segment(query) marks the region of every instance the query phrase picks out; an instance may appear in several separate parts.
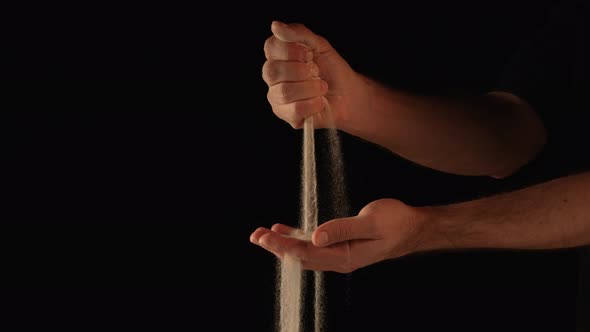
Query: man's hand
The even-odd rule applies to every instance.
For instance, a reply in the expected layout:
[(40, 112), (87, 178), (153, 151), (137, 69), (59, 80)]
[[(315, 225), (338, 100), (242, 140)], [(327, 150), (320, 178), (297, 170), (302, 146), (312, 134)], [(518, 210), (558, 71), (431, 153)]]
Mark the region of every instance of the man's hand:
[(412, 207), (394, 199), (380, 199), (369, 204), (361, 210), (358, 216), (332, 220), (319, 226), (312, 236), (312, 242), (299, 240), (288, 236), (296, 229), (280, 224), (275, 224), (271, 230), (260, 227), (250, 236), (250, 241), (261, 246), (281, 259), (286, 253), (300, 259), (304, 269), (348, 273), (360, 268), (383, 260), (396, 258), (407, 254), (425, 249), (426, 231), (426, 215), (418, 208)]
[(441, 171), (459, 175), (505, 177), (515, 172), (535, 157), (546, 141), (546, 131), (540, 118), (527, 102), (507, 92), (493, 92), (479, 96), (464, 97), (420, 95), (387, 87), (354, 71), (325, 38), (317, 35), (301, 24), (285, 24), (274, 21), (271, 27), (273, 34), (265, 43), (264, 49), (267, 60), (263, 67), (263, 77), (269, 88), (267, 96), (274, 113), (295, 128), (300, 128), (305, 118), (313, 115), (315, 127), (334, 127), (355, 136), (382, 146), (402, 157), (424, 166)]
[(274, 35), (267, 39), (264, 45), (264, 52), (267, 60), (263, 66), (262, 75), (269, 88), (267, 97), (275, 114), (295, 128), (301, 128), (304, 119), (310, 116), (314, 116), (314, 123), (317, 128), (338, 126), (338, 122), (345, 118), (350, 110), (357, 109), (367, 102), (365, 84), (361, 76), (355, 73), (341, 56), (337, 53), (326, 39), (315, 34), (303, 25), (299, 24), (286, 24), (276, 21), (270, 26)]

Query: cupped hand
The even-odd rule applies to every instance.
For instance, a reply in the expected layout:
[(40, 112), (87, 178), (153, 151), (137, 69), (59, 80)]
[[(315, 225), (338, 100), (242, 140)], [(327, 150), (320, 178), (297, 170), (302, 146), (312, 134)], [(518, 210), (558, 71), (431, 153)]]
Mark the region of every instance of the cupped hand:
[(307, 270), (332, 271), (343, 273), (348, 273), (360, 268), (385, 260), (395, 258), (428, 248), (427, 224), (428, 214), (420, 208), (409, 206), (395, 199), (382, 199), (370, 203), (361, 210), (357, 216), (331, 220), (319, 226), (313, 233), (310, 241), (299, 240), (290, 236), (296, 229), (280, 224), (276, 224), (270, 229), (261, 227), (252, 233), (250, 241), (271, 252), (282, 259), (286, 253), (301, 261), (303, 268)]
[(301, 128), (304, 119), (310, 116), (314, 116), (314, 124), (316, 128), (330, 127), (339, 127), (339, 123), (344, 122), (351, 112), (362, 107), (367, 103), (368, 99), (364, 81), (334, 49), (326, 39), (314, 33), (302, 24), (285, 24), (274, 20), (271, 26), (273, 35), (267, 39), (264, 45), (264, 52), (267, 59), (263, 66), (262, 75), (269, 88), (267, 97), (274, 113), (295, 128)]

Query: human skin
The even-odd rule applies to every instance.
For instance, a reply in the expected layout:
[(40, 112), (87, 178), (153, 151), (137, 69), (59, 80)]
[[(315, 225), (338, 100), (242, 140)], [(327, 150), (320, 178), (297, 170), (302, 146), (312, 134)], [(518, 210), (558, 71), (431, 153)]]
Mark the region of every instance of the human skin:
[[(425, 96), (394, 90), (356, 72), (338, 54), (325, 39), (299, 24), (287, 25), (274, 21), (271, 27), (273, 34), (266, 42), (264, 48), (267, 61), (263, 67), (263, 78), (269, 87), (268, 98), (274, 113), (295, 128), (300, 128), (304, 119), (313, 115), (316, 127), (335, 127), (358, 137), (382, 146), (407, 159), (436, 170), (462, 175), (480, 175), (498, 178), (509, 176), (535, 157), (545, 144), (546, 134), (542, 121), (528, 104), (514, 95), (497, 91), (469, 98)], [(586, 173), (552, 181), (513, 192), (458, 204), (429, 207), (413, 207), (394, 199), (382, 199), (370, 203), (355, 216), (328, 221), (312, 233), (312, 241), (297, 240), (288, 236), (294, 229), (278, 223), (270, 229), (262, 227), (252, 233), (250, 240), (281, 258), (287, 253), (300, 259), (305, 269), (326, 271), (349, 272), (368, 265), (416, 252), (435, 250), (477, 248), (546, 249), (578, 246), (590, 243), (590, 207), (582, 198), (590, 194), (590, 175)]]
[(511, 94), (502, 92), (492, 92), (479, 96), (459, 97), (422, 96), (389, 88), (353, 70), (326, 39), (314, 33), (301, 24), (288, 25), (274, 21), (271, 27), (273, 35), (265, 41), (264, 50), (267, 60), (263, 66), (262, 75), (269, 88), (267, 97), (275, 114), (295, 128), (301, 128), (304, 119), (313, 115), (316, 127), (335, 127), (350, 134), (382, 146), (399, 155), (418, 164), (441, 171), (461, 175), (504, 177), (513, 173), (536, 156), (546, 141), (546, 132), (541, 120), (526, 102)]
[(481, 248), (516, 249), (530, 250), (568, 248), (590, 244), (590, 204), (586, 201), (590, 194), (590, 172), (557, 179), (516, 191), (465, 202), (443, 206), (413, 207), (394, 199), (383, 199), (372, 202), (362, 209), (357, 216), (332, 220), (321, 225), (312, 233), (312, 242), (286, 237), (293, 229), (280, 223), (269, 229), (261, 227), (252, 233), (250, 241), (273, 253), (280, 258), (287, 254), (297, 257), (302, 263), (304, 269), (347, 273), (378, 262), (418, 252)]

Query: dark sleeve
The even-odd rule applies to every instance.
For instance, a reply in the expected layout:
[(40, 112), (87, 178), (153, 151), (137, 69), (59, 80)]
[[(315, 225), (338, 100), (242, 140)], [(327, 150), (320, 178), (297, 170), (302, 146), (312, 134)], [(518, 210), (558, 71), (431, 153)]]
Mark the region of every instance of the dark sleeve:
[(562, 4), (553, 9), (544, 25), (537, 30), (532, 37), (524, 41), (508, 62), (500, 76), (496, 88), (497, 90), (509, 92), (528, 102), (543, 118), (552, 119), (552, 113), (557, 112), (560, 104), (567, 98), (568, 85), (571, 81), (572, 66), (576, 43), (575, 39), (576, 33), (574, 6)]
[(505, 67), (498, 80), (496, 90), (511, 93), (526, 101), (540, 116), (547, 131), (548, 135), (547, 143), (539, 156), (517, 173), (524, 183), (529, 184), (554, 178), (571, 173), (572, 160), (575, 156), (568, 151), (569, 142), (568, 127), (571, 131), (571, 105), (568, 104), (571, 91), (573, 66), (575, 61), (577, 32), (575, 6), (566, 3), (558, 5), (552, 9), (545, 24), (536, 31), (532, 37), (522, 43)]

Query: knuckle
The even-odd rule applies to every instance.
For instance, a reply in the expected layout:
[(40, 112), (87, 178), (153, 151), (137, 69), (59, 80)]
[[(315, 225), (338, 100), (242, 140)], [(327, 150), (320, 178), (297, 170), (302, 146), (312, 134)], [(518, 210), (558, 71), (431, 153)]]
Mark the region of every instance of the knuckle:
[(339, 241), (343, 241), (349, 239), (350, 233), (351, 233), (350, 228), (347, 223), (344, 223), (337, 228), (337, 232), (336, 233), (338, 242)]
[[(271, 89), (270, 87), (267, 93), (267, 98), (268, 102), (272, 105), (274, 104), (274, 100), (272, 91), (272, 87)], [(274, 108), (273, 106), (273, 111), (275, 111)]]
[(269, 242), (269, 238), (268, 234), (264, 234), (259, 238), (259, 242), (262, 247), (268, 250), (270, 249)]
[(303, 118), (295, 114), (294, 112), (290, 111), (288, 115), (288, 119), (287, 121), (291, 126), (294, 129), (299, 129), (302, 127), (303, 123)]
[(302, 118), (303, 118), (300, 112), (301, 111), (296, 111), (297, 107), (297, 104), (301, 103), (299, 102), (294, 102), (291, 107), (292, 109), (290, 113), (289, 122), (293, 129), (298, 129), (298, 125)]
[(263, 66), (262, 70), (263, 78), (266, 82), (270, 84), (275, 81), (276, 81), (279, 75), (279, 69), (273, 61), (266, 61)]
[(292, 112), (297, 119), (302, 119), (310, 115), (321, 111), (322, 103), (320, 98), (316, 97), (311, 99), (299, 101), (292, 103)]
[(288, 84), (279, 84), (277, 90), (278, 88), (278, 96), (279, 100), (285, 103), (289, 102), (293, 95), (294, 91), (293, 92), (294, 89), (292, 85)]
[(286, 120), (285, 117), (284, 113), (282, 112), (280, 108), (274, 107), (272, 107), (272, 110), (275, 115), (281, 119)]
[(274, 36), (270, 36), (265, 40), (263, 48), (264, 50), (265, 56), (267, 56), (268, 57), (270, 53), (270, 50), (272, 46), (274, 38)]
[(272, 110), (275, 115), (276, 116), (289, 124), (294, 128), (292, 129), (299, 129), (297, 120), (291, 113), (293, 112), (286, 112), (286, 110), (284, 107), (280, 107), (275, 105), (273, 105)]
[(299, 119), (304, 118), (307, 112), (308, 108), (308, 103), (305, 101), (297, 101), (299, 102), (294, 102), (292, 105), (292, 114), (293, 112), (295, 118)]
[(268, 61), (269, 60), (265, 61), (262, 67), (262, 77), (265, 78), (266, 76), (267, 71), (268, 73)]
[(380, 228), (374, 215), (372, 215), (361, 221), (364, 223), (364, 227), (368, 233), (372, 236), (377, 236), (380, 232)]

